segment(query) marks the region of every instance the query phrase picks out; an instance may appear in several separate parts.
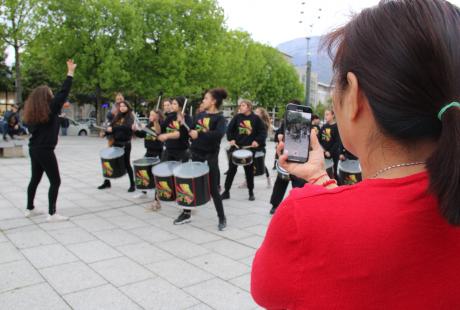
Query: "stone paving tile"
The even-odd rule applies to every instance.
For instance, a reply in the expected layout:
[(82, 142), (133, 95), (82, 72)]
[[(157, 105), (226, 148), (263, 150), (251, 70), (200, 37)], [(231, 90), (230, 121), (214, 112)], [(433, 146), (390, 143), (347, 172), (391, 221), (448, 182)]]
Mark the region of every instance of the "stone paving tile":
[(97, 238), (108, 244), (112, 246), (118, 246), (136, 243), (140, 243), (141, 239), (138, 237), (124, 230), (120, 229), (115, 229), (111, 230), (108, 230), (96, 232), (93, 233)]
[(171, 259), (161, 262), (147, 265), (146, 267), (164, 279), (166, 279), (171, 283), (180, 288), (190, 286), (210, 279), (215, 276), (186, 262), (180, 259)]
[(196, 244), (200, 244), (222, 239), (222, 237), (218, 236), (218, 235), (210, 233), (209, 232), (202, 229), (196, 228), (192, 226), (188, 225), (182, 225), (181, 228), (171, 232), (178, 236), (182, 238), (190, 241)]
[(237, 241), (239, 242), (253, 248), (253, 249), (257, 249), (259, 248), (263, 241), (263, 237), (257, 236), (251, 236), (251, 237), (240, 239)]
[(199, 301), (188, 294), (160, 278), (156, 278), (122, 287), (120, 288), (124, 293), (135, 301), (145, 309), (185, 309), (199, 303)]
[(110, 285), (107, 285), (90, 289), (70, 294), (64, 296), (65, 300), (69, 303), (74, 310), (103, 310), (107, 309), (114, 310), (135, 310), (142, 309), (117, 289)]
[(24, 249), (38, 246), (51, 244), (56, 243), (56, 240), (52, 238), (49, 234), (42, 230), (37, 228), (36, 226), (27, 226), (22, 228), (10, 230), (7, 233), (8, 239), (10, 239), (13, 244), (20, 249)]
[(188, 262), (217, 276), (223, 279), (228, 280), (244, 274), (250, 272), (250, 268), (246, 265), (216, 253), (209, 254), (194, 258), (188, 260)]
[(220, 240), (203, 244), (202, 246), (208, 249), (233, 259), (237, 260), (253, 255), (254, 249), (230, 240), (224, 239), (225, 240)]
[(5, 231), (10, 229), (32, 225), (33, 223), (31, 220), (24, 217), (20, 217), (22, 218), (9, 219), (5, 220), (0, 220), (0, 230), (1, 230)]
[(54, 244), (52, 245), (48, 245), (25, 249), (21, 251), (33, 265), (38, 269), (67, 263), (73, 262), (78, 260), (78, 258), (60, 244)]
[(67, 264), (46, 268), (39, 271), (52, 287), (62, 295), (102, 285), (107, 283), (104, 279), (82, 262), (77, 262), (73, 263)]
[(104, 260), (121, 256), (121, 253), (120, 253), (111, 247), (99, 240), (94, 240), (96, 241), (92, 241), (70, 245), (69, 244), (68, 249), (85, 262), (88, 263), (92, 263), (98, 261)]
[(129, 284), (156, 277), (153, 273), (141, 266), (136, 263), (125, 257), (116, 258), (91, 264), (90, 266), (97, 272), (111, 283), (118, 287), (124, 285)]
[(106, 230), (113, 229), (117, 227), (113, 224), (104, 219), (92, 216), (92, 218), (84, 219), (76, 218), (78, 219), (73, 219), (73, 222), (77, 224), (79, 226), (91, 232)]
[(212, 310), (214, 309), (210, 307), (205, 304), (201, 303), (201, 304), (196, 305), (186, 309), (187, 310)]
[(137, 229), (130, 230), (131, 233), (137, 236), (143, 240), (152, 243), (156, 243), (166, 241), (173, 240), (178, 238), (178, 236), (169, 232), (166, 231), (159, 228), (150, 226), (150, 227), (137, 228)]
[(48, 284), (43, 283), (36, 285), (30, 286), (14, 290), (0, 294), (0, 309), (29, 310), (62, 310), (71, 309), (61, 298)]
[(75, 228), (57, 230), (52, 232), (53, 238), (54, 238), (64, 245), (68, 245), (77, 243), (81, 243), (95, 240), (95, 237), (82, 228), (77, 227)]
[(6, 242), (10, 242), (9, 241), (6, 237), (1, 231), (0, 234), (0, 243)]
[(164, 242), (158, 243), (157, 242), (157, 246), (174, 255), (178, 257), (183, 259), (187, 259), (198, 256), (202, 255), (209, 252), (206, 248), (192, 243), (186, 240), (182, 239), (178, 239), (174, 240)]
[(24, 216), (24, 211), (13, 208), (0, 208), (0, 218), (3, 219), (10, 219), (19, 218)]
[(238, 287), (248, 292), (250, 292), (251, 275), (248, 273), (233, 279), (229, 280), (229, 282)]
[(127, 230), (142, 227), (148, 226), (148, 223), (142, 221), (132, 216), (127, 215), (124, 215), (120, 216), (107, 218), (107, 222), (108, 221), (123, 229)]
[(24, 260), (19, 261), (11, 262), (10, 263), (0, 264), (0, 293), (28, 286), (39, 283), (44, 282), (44, 280), (36, 270), (32, 266), (30, 263)]
[(202, 301), (206, 304), (216, 309), (237, 310), (252, 309), (256, 306), (249, 293), (226, 282), (220, 279), (214, 279), (183, 289), (191, 295)]
[(133, 244), (117, 247), (118, 250), (128, 257), (137, 262), (143, 265), (148, 265), (146, 264), (154, 263), (166, 260), (169, 260), (174, 258), (172, 255), (161, 249), (145, 242), (140, 242), (142, 243)]
[(23, 260), (24, 258), (18, 250), (12, 244), (8, 243), (0, 243), (0, 264), (19, 260)]
[[(47, 222), (39, 224), (40, 228), (44, 229), (43, 230), (51, 232), (55, 230), (67, 229), (71, 228), (75, 228), (77, 227), (73, 222), (69, 221), (65, 221), (61, 222), (51, 223)], [(67, 212), (66, 215), (68, 216)]]

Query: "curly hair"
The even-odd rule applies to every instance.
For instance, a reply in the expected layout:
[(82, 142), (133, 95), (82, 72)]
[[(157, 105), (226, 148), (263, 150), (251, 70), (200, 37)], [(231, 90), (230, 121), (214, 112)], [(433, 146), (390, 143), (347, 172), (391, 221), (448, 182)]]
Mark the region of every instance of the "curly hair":
[(38, 87), (34, 89), (28, 97), (25, 103), (24, 110), (24, 119), (25, 123), (30, 125), (37, 124), (42, 124), (48, 122), (49, 118), (50, 110), (50, 103), (53, 98), (52, 92), (48, 86), (44, 85)]

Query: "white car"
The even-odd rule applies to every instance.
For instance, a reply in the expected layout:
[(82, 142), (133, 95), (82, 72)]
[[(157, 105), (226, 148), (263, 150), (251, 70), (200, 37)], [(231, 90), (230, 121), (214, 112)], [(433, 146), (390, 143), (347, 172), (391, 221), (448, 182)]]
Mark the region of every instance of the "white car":
[(90, 129), (88, 125), (79, 123), (72, 119), (68, 118), (69, 122), (69, 127), (67, 131), (67, 135), (72, 136), (86, 136), (90, 133)]

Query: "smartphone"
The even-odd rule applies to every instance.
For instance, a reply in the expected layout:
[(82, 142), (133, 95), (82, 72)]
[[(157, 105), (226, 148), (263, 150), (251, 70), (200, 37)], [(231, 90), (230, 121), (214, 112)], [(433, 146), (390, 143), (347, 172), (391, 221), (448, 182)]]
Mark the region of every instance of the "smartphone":
[(304, 163), (304, 162), (308, 161), (309, 150), (310, 144), (311, 122), (312, 111), (310, 107), (290, 103), (286, 106), (284, 136), (284, 144), (285, 142), (284, 150), (288, 151), (288, 161)]

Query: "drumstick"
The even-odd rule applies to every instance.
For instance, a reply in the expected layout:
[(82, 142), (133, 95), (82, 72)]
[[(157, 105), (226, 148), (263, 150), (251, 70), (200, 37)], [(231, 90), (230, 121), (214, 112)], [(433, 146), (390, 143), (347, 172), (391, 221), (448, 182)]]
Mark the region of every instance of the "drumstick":
[(191, 130), (189, 126), (186, 124), (184, 115), (184, 111), (185, 111), (188, 100), (186, 97), (185, 100), (184, 105), (182, 111), (183, 123), (182, 125), (189, 131)]
[(94, 128), (106, 131), (107, 129), (107, 127), (100, 126), (93, 124), (92, 123), (92, 127), (94, 127)]
[(182, 114), (184, 114), (184, 110), (185, 111), (188, 99), (186, 97), (185, 100), (182, 111)]
[(141, 129), (141, 130), (155, 137), (157, 136), (157, 133), (150, 129), (146, 127), (142, 128)]
[(157, 112), (159, 110), (159, 106), (161, 101), (162, 96), (162, 92), (161, 91), (157, 102), (156, 108)]

